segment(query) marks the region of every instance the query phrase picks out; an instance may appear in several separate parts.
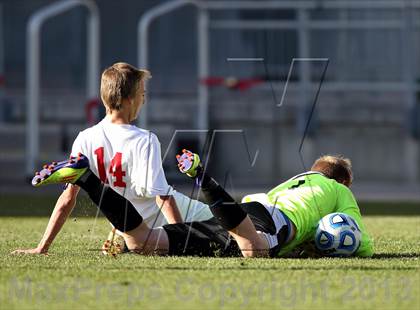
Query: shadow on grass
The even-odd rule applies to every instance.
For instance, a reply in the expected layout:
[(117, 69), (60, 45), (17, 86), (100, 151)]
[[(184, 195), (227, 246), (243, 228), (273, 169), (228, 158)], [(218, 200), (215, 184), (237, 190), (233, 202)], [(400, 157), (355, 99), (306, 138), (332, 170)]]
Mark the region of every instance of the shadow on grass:
[[(287, 266), (275, 266), (277, 265), (269, 266), (254, 266), (256, 265), (249, 266), (245, 263), (239, 263), (235, 266), (230, 265), (225, 267), (221, 266), (208, 266), (210, 265), (200, 266), (196, 265), (194, 266), (190, 265), (184, 266), (163, 266), (165, 265), (155, 266), (133, 265), (123, 267), (124, 271), (133, 270), (141, 270), (154, 271), (171, 270), (175, 271), (179, 270), (182, 271), (186, 270), (191, 271), (204, 271), (208, 270), (229, 271), (235, 270), (236, 271), (246, 271), (259, 270), (263, 271), (288, 270), (304, 270), (327, 271), (333, 270), (342, 271), (346, 270), (363, 271), (398, 270), (403, 271), (418, 270), (419, 266), (377, 266), (355, 265), (343, 265), (337, 261), (336, 265), (329, 264), (324, 266), (320, 265), (317, 266), (313, 265)], [(40, 266), (36, 268), (46, 270), (55, 270), (57, 266)], [(121, 270), (121, 268), (109, 267), (108, 266), (107, 271), (117, 270)]]
[(392, 259), (411, 258), (420, 258), (420, 253), (378, 253), (380, 254), (375, 254), (369, 259)]
[[(328, 257), (328, 259), (339, 260), (347, 259), (370, 260), (393, 259), (416, 258), (420, 258), (420, 253), (414, 252), (407, 253), (381, 253), (375, 254), (371, 257), (361, 258), (363, 257)], [(286, 256), (284, 257), (272, 258), (273, 260), (282, 259), (289, 259), (312, 260), (319, 260), (326, 259), (326, 257), (318, 256), (320, 257), (313, 257), (307, 256), (303, 257), (295, 256)], [(210, 256), (192, 256), (190, 257), (205, 258), (242, 258), (238, 256), (228, 256), (224, 257)], [(96, 252), (100, 253), (104, 250), (97, 248), (98, 249), (92, 248), (86, 251), (92, 252)], [(133, 252), (127, 252), (120, 255), (140, 255)], [(172, 257), (177, 257), (175, 256), (169, 256)], [(186, 257), (185, 255), (181, 257)]]

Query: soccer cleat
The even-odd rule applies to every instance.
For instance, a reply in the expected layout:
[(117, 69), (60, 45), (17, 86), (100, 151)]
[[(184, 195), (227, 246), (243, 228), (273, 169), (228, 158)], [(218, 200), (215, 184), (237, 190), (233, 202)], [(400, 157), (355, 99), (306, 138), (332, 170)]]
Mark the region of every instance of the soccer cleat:
[(124, 239), (118, 232), (114, 227), (109, 234), (107, 239), (102, 246), (102, 252), (104, 255), (115, 256), (118, 254), (129, 252)]
[(89, 162), (86, 156), (80, 153), (79, 153), (77, 157), (71, 157), (67, 160), (59, 162), (53, 162), (49, 164), (44, 165), (42, 170), (40, 172), (36, 172), (34, 177), (32, 180), (32, 185), (36, 187), (43, 185), (51, 184), (66, 183), (74, 183), (88, 170), (89, 166)]
[(182, 155), (178, 155), (176, 156), (178, 163), (178, 167), (181, 172), (192, 178), (196, 178), (197, 174), (201, 172), (202, 168), (200, 160), (200, 158), (198, 154), (192, 153), (192, 152), (185, 149), (182, 150), (183, 154)]

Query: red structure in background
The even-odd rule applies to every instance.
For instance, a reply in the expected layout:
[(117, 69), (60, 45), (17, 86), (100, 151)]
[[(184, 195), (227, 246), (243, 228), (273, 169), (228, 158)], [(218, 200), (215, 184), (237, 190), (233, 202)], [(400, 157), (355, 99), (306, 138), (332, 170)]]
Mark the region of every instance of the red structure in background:
[(100, 107), (101, 103), (101, 101), (97, 98), (95, 98), (88, 101), (87, 102), (85, 106), (86, 119), (88, 124), (91, 125), (95, 124), (97, 120), (97, 113), (93, 113), (96, 111), (97, 112), (98, 111), (98, 107)]
[(244, 91), (264, 82), (265, 81), (259, 78), (242, 79), (238, 79), (234, 77), (209, 77), (201, 80), (201, 83), (205, 85), (210, 87), (223, 86), (233, 90), (237, 90)]

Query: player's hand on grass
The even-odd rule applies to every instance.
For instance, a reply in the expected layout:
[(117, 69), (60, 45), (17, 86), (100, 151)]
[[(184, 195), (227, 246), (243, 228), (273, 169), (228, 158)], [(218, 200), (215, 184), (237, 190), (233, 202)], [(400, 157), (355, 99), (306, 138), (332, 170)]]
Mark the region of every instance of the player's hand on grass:
[(38, 248), (28, 249), (18, 249), (10, 253), (13, 255), (17, 255), (30, 254), (34, 255), (35, 254), (39, 254), (48, 255), (48, 251), (44, 249), (37, 247)]

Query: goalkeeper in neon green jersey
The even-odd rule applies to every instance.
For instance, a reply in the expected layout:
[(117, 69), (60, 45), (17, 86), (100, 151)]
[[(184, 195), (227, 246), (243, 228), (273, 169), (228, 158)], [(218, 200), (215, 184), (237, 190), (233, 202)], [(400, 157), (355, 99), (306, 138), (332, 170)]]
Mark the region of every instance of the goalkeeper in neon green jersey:
[(186, 160), (180, 162), (180, 170), (190, 176), (195, 177), (199, 184), (214, 216), (222, 227), (235, 239), (244, 257), (269, 256), (282, 256), (290, 252), (306, 242), (314, 240), (315, 233), (319, 220), (327, 214), (335, 212), (341, 212), (351, 216), (357, 223), (362, 233), (362, 237), (360, 246), (354, 255), (365, 257), (373, 256), (373, 247), (372, 242), (363, 224), (359, 208), (350, 188), (353, 179), (350, 160), (339, 156), (323, 156), (316, 161), (309, 172), (303, 173), (294, 177), (272, 189), (266, 194), (255, 194), (244, 197), (241, 204), (236, 203), (217, 182), (204, 173), (195, 173), (196, 154), (185, 156)]
[(337, 212), (341, 212), (351, 216), (357, 223), (362, 233), (362, 237), (360, 246), (355, 255), (364, 257), (373, 255), (372, 243), (362, 221), (361, 215), (356, 201), (350, 189), (344, 185), (326, 177), (319, 173), (315, 172), (308, 172), (294, 178), (281, 184), (268, 192), (268, 200), (281, 210), (294, 224), (296, 230), (293, 240), (287, 244), (280, 250), (279, 255), (288, 253), (302, 243), (309, 240), (313, 240), (319, 220), (324, 216), (330, 213)]
[(341, 212), (351, 216), (357, 223), (362, 233), (361, 245), (354, 255), (364, 257), (369, 257), (373, 255), (373, 244), (369, 236), (363, 223), (358, 205), (350, 189), (353, 179), (350, 160), (337, 156), (323, 156), (316, 161), (309, 172), (297, 176), (281, 184), (268, 192), (268, 199), (276, 206), (285, 213), (288, 218), (294, 223), (296, 230), (294, 238), (291, 242), (281, 249), (280, 255), (287, 253), (303, 242), (313, 240), (318, 222), (322, 217), (330, 213), (337, 212)]

